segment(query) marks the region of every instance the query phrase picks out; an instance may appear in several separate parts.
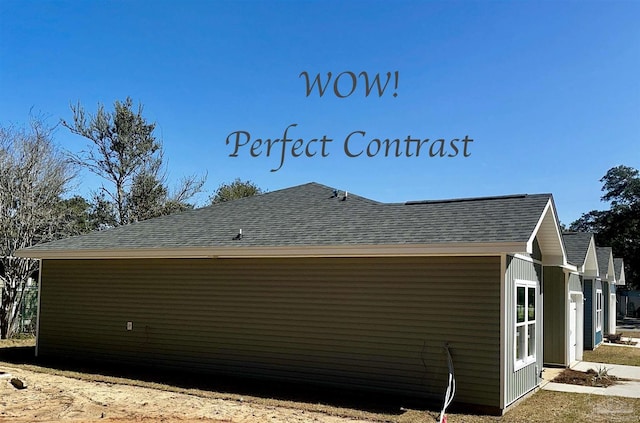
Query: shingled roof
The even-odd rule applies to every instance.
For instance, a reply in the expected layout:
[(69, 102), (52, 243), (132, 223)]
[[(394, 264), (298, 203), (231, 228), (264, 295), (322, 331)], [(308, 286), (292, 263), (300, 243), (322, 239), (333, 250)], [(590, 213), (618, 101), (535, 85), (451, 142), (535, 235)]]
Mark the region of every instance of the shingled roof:
[[(540, 228), (542, 218), (552, 201), (551, 194), (523, 195), (399, 203), (381, 203), (349, 193), (345, 200), (345, 193), (315, 182), (172, 215), (156, 218), (121, 227), (55, 241), (21, 250), (20, 255), (41, 258), (51, 258), (72, 252), (85, 256), (97, 257), (110, 251), (166, 251), (214, 249), (218, 251), (255, 251), (268, 248), (278, 248), (293, 252), (306, 247), (423, 246), (501, 244), (502, 249), (509, 247), (519, 252), (525, 252), (522, 246), (531, 244), (532, 234)], [(558, 224), (553, 210), (554, 226)], [(238, 237), (241, 228), (243, 237)]]
[(567, 258), (568, 262), (575, 265), (580, 266), (584, 264), (591, 239), (594, 237), (593, 233), (579, 232), (563, 232), (563, 238), (566, 250)]
[(614, 258), (614, 268), (616, 280), (616, 284), (621, 285), (625, 285), (626, 281), (626, 279), (624, 269), (624, 262), (623, 258)]
[(612, 248), (610, 247), (596, 247), (596, 250), (598, 262), (600, 277), (609, 281), (613, 282), (615, 279), (615, 273), (613, 269), (614, 263), (610, 263), (613, 261)]

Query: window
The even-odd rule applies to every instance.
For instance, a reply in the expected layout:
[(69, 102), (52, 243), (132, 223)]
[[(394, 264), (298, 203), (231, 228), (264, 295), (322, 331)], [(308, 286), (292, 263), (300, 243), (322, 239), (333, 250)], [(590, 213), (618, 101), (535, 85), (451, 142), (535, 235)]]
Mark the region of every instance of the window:
[(515, 336), (515, 355), (516, 369), (535, 361), (536, 351), (536, 302), (537, 294), (536, 283), (531, 281), (524, 281), (516, 280), (516, 291)]
[(603, 318), (602, 310), (603, 300), (603, 294), (602, 290), (598, 289), (596, 291), (596, 331), (600, 331), (602, 330)]

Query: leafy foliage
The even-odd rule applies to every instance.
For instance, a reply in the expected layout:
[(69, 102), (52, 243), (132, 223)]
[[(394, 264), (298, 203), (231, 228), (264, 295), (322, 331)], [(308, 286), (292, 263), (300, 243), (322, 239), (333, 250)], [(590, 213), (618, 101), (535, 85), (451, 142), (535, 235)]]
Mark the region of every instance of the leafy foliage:
[(640, 287), (640, 172), (636, 169), (622, 165), (610, 169), (600, 181), (603, 185), (603, 193), (602, 200), (610, 203), (610, 209), (602, 211), (594, 210), (584, 214), (569, 226), (571, 230), (595, 233), (596, 243), (601, 246), (611, 246), (615, 257), (620, 257), (624, 259), (627, 284), (631, 287)]
[(71, 107), (73, 114), (73, 123), (62, 120), (62, 125), (68, 128), (72, 133), (82, 136), (91, 142), (88, 149), (76, 155), (71, 155), (73, 162), (86, 168), (107, 181), (107, 185), (103, 185), (95, 196), (97, 208), (96, 215), (104, 218), (100, 226), (105, 227), (121, 225), (183, 210), (193, 207), (188, 201), (202, 189), (206, 178), (193, 176), (184, 178), (175, 193), (169, 193), (162, 170), (163, 166), (162, 145), (154, 136), (155, 123), (148, 123), (144, 117), (142, 104), (135, 111), (132, 99), (128, 97), (124, 102), (115, 101), (113, 113), (106, 111), (103, 105), (99, 105), (95, 115), (89, 117), (80, 103)]
[(243, 181), (237, 177), (233, 182), (221, 184), (217, 189), (214, 195), (210, 197), (211, 204), (215, 204), (237, 199), (248, 197), (255, 195), (262, 194), (264, 191), (251, 181)]

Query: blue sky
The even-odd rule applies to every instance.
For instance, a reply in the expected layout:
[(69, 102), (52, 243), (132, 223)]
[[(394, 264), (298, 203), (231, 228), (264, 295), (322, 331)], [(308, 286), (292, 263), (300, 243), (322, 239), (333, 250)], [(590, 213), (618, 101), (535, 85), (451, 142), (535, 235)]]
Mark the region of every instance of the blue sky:
[[(145, 116), (158, 124), (156, 134), (163, 142), (170, 180), (177, 181), (182, 175), (208, 173), (207, 193), (199, 198), (202, 204), (220, 183), (239, 178), (251, 180), (264, 189), (273, 190), (313, 181), (382, 201), (398, 201), (546, 192), (553, 192), (561, 221), (568, 224), (588, 210), (607, 208), (600, 200), (600, 179), (609, 168), (622, 164), (640, 169), (640, 2), (462, 1), (341, 2), (87, 1), (5, 1), (0, 2), (0, 124), (25, 123), (31, 109), (49, 116), (50, 122), (71, 118), (70, 104), (79, 102), (92, 113), (100, 102), (111, 109), (114, 101), (130, 97), (144, 105)], [(426, 140), (418, 156), (366, 155), (366, 146), (378, 139), (407, 139)], [(251, 154), (250, 146), (257, 139), (282, 139), (286, 127), (289, 137), (316, 155), (293, 157), (289, 142), (281, 168), (282, 143), (275, 144), (268, 158), (263, 144)], [(453, 157), (429, 156), (429, 147), (438, 139), (450, 140), (469, 138), (467, 158), (461, 150)], [(332, 84), (321, 98), (316, 90), (308, 97), (302, 71), (312, 75), (332, 73)], [(381, 97), (374, 91), (367, 97), (361, 71), (369, 76), (393, 74)], [(63, 149), (76, 152), (87, 146), (84, 140), (59, 127), (54, 138)], [(250, 140), (231, 158), (234, 148), (224, 142), (238, 130), (250, 135)], [(85, 195), (100, 186), (97, 179), (84, 176), (75, 190)], [(357, 157), (347, 157), (344, 139), (355, 131), (347, 146)], [(317, 141), (324, 136), (328, 139), (323, 158)], [(345, 98), (335, 96), (333, 82), (342, 73), (336, 88)], [(357, 76), (354, 87), (347, 71)]]

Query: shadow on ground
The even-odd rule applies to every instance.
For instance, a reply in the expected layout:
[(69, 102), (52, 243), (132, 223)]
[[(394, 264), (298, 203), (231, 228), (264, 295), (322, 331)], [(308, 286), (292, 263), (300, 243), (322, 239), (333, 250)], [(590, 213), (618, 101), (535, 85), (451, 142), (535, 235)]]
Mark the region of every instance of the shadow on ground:
[(417, 398), (394, 396), (388, 394), (339, 389), (320, 385), (315, 385), (212, 374), (204, 374), (151, 367), (134, 366), (88, 360), (71, 360), (35, 358), (35, 346), (16, 346), (0, 348), (0, 362), (10, 363), (16, 365), (32, 365), (54, 370), (82, 373), (86, 376), (96, 375), (96, 381), (102, 376), (122, 378), (167, 385), (184, 389), (193, 389), (216, 392), (236, 396), (249, 396), (267, 399), (301, 402), (362, 410), (368, 412), (400, 415), (408, 408), (439, 412), (440, 401)]
[(617, 332), (624, 331), (636, 331), (640, 332), (640, 318), (625, 317), (625, 318), (617, 320)]

